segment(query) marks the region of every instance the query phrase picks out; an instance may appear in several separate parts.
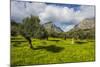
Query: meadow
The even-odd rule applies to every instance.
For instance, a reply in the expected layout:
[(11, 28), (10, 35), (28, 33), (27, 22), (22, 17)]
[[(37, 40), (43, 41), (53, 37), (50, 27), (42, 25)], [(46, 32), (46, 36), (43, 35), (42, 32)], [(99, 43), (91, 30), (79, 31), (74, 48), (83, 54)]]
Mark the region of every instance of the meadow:
[(41, 39), (32, 39), (32, 44), (34, 48), (35, 49), (31, 49), (28, 47), (28, 43), (23, 37), (17, 36), (19, 37), (11, 37), (11, 63), (12, 66), (27, 65), (33, 65), (48, 64), (54, 64), (65, 63), (78, 62), (95, 61), (95, 41), (91, 39), (90, 41), (90, 39), (84, 40), (75, 40), (75, 42), (76, 43), (72, 44), (72, 39), (67, 39), (65, 40), (61, 38), (53, 38), (49, 37), (48, 40), (44, 39), (40, 40)]

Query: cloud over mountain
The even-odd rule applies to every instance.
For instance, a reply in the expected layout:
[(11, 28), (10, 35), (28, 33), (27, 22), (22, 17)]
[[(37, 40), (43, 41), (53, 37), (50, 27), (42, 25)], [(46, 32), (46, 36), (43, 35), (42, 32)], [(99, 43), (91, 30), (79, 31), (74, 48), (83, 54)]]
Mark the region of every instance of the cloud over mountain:
[[(73, 27), (73, 25), (75, 25), (79, 23), (81, 21), (86, 18), (93, 18), (95, 15), (95, 6), (86, 6), (86, 5), (75, 7), (68, 7), (67, 5), (65, 6), (61, 5), (57, 5), (45, 3), (37, 3), (33, 2), (31, 3), (27, 2), (23, 2), (11, 1), (11, 18), (17, 21), (17, 22), (21, 22), (24, 18), (30, 16), (30, 15), (39, 16), (39, 17), (41, 21), (41, 25), (42, 24), (46, 23), (50, 21), (54, 23), (66, 31), (67, 30)], [(77, 8), (77, 10), (74, 9)]]

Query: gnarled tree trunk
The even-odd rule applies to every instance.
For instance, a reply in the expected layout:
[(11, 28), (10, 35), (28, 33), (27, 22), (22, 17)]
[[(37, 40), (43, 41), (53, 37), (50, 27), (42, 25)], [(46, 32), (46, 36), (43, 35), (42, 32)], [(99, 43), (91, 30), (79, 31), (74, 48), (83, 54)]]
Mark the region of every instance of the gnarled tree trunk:
[(31, 37), (24, 33), (21, 33), (22, 36), (28, 41), (30, 49), (31, 48), (33, 48), (32, 43)]

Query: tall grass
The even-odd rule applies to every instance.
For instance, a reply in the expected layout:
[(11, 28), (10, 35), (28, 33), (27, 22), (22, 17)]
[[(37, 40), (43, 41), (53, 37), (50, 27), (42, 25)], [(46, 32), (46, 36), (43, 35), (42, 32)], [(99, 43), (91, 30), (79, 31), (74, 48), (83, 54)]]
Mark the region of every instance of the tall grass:
[[(95, 59), (95, 43), (93, 39), (92, 41), (86, 40), (87, 41), (79, 40), (74, 42), (76, 43), (72, 44), (71, 43), (71, 39), (66, 39), (66, 40), (54, 38), (49, 38), (49, 40), (45, 40), (33, 39), (32, 43), (35, 49), (31, 49), (28, 47), (28, 43), (26, 42), (20, 42), (22, 43), (15, 42), (11, 42), (11, 65), (30, 65), (45, 64), (63, 63), (76, 62), (94, 61)], [(54, 40), (59, 40), (57, 41)], [(18, 45), (16, 46), (13, 45)]]

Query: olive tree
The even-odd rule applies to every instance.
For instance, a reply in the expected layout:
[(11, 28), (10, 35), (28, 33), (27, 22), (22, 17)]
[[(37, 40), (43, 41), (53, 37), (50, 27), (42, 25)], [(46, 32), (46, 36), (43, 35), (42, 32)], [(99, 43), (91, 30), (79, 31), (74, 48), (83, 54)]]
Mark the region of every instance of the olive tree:
[(45, 36), (44, 30), (41, 24), (40, 23), (40, 19), (39, 18), (35, 16), (30, 16), (32, 17), (28, 17), (24, 19), (20, 27), (20, 33), (29, 43), (29, 47), (32, 48), (33, 48), (32, 43), (31, 37), (32, 38), (38, 38), (42, 36), (43, 36), (43, 33)]

